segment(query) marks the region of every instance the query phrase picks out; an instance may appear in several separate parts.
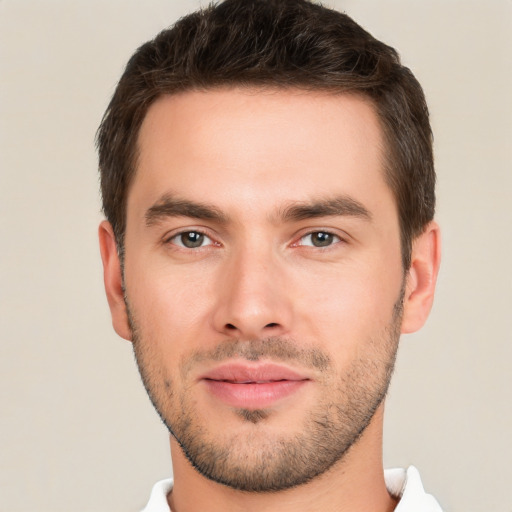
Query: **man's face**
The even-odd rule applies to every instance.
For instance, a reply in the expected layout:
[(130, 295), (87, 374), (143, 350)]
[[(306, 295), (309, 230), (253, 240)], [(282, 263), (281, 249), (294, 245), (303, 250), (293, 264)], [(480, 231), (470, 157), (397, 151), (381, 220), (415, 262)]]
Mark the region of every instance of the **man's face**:
[(383, 177), (383, 138), (372, 106), (359, 97), (287, 91), (221, 89), (207, 92), (190, 92), (160, 99), (150, 109), (140, 131), (137, 173), (128, 195), (124, 278), (134, 349), (143, 379), (156, 408), (194, 466), (207, 477), (237, 488), (255, 491), (277, 490), (304, 483), (339, 461), (369, 424), (387, 389), (399, 338), (403, 284), (397, 211), (393, 196)]

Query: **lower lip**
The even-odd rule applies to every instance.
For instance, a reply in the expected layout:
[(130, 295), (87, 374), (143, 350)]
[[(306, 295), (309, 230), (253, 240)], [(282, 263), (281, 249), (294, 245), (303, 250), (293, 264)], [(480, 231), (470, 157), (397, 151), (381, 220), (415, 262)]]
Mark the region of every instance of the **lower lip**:
[(278, 401), (294, 394), (306, 384), (309, 380), (290, 380), (276, 381), (265, 383), (246, 383), (248, 384), (211, 380), (205, 379), (204, 381), (210, 392), (225, 403), (233, 407), (249, 409), (259, 409), (271, 406)]

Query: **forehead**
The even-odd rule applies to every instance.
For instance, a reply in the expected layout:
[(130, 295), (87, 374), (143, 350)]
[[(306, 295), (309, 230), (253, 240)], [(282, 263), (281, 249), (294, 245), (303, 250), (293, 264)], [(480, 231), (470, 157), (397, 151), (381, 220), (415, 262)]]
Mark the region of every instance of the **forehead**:
[(145, 196), (148, 201), (155, 201), (164, 193), (193, 195), (194, 200), (227, 204), (236, 200), (249, 208), (254, 198), (259, 197), (258, 209), (264, 207), (264, 198), (274, 201), (284, 200), (308, 200), (313, 196), (326, 196), (333, 193), (351, 193), (362, 188), (368, 192), (385, 185), (383, 173), (383, 136), (372, 102), (358, 95), (309, 92), (298, 90), (238, 89), (226, 88), (204, 91), (190, 91), (158, 99), (149, 109), (139, 132), (137, 171), (128, 196), (128, 211), (133, 197)]

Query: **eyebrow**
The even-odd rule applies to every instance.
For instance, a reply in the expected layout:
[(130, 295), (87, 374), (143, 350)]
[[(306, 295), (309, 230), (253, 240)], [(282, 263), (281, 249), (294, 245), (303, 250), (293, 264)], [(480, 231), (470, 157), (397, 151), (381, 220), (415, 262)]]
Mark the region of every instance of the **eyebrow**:
[(205, 203), (199, 203), (183, 199), (173, 197), (170, 195), (166, 194), (156, 203), (147, 210), (145, 215), (146, 225), (149, 227), (169, 217), (188, 217), (203, 220), (212, 220), (221, 223), (227, 223), (227, 216), (216, 207)]
[[(361, 218), (370, 221), (372, 217), (371, 213), (358, 201), (348, 196), (339, 196), (334, 198), (304, 202), (295, 202), (279, 211), (277, 218), (285, 222), (299, 221), (314, 218), (332, 216), (349, 216)], [(145, 218), (148, 228), (169, 217), (187, 217), (202, 220), (215, 221), (226, 225), (230, 219), (215, 206), (205, 203), (200, 203), (184, 199), (176, 198), (170, 195), (166, 194), (146, 211)]]
[(343, 195), (329, 199), (306, 202), (300, 202), (292, 204), (284, 209), (279, 216), (285, 221), (299, 221), (311, 218), (315, 218), (327, 216), (349, 216), (363, 219), (368, 221), (372, 221), (372, 216), (368, 209), (363, 204), (351, 197)]

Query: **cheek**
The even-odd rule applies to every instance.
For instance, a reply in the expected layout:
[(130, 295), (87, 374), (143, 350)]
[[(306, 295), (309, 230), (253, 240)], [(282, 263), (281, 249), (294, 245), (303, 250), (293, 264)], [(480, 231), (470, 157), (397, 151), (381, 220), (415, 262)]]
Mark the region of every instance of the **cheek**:
[(394, 307), (400, 296), (402, 281), (401, 271), (387, 271), (384, 265), (374, 263), (347, 265), (321, 275), (316, 275), (314, 279), (309, 279), (307, 284), (300, 282), (301, 291), (300, 295), (301, 299), (299, 316), (308, 320), (308, 330), (312, 337), (337, 346), (342, 343), (347, 347), (357, 345), (365, 340), (376, 336), (393, 321)]
[(190, 340), (197, 340), (199, 331), (205, 324), (209, 305), (208, 300), (213, 296), (209, 280), (204, 274), (192, 273), (183, 267), (177, 270), (161, 264), (149, 264), (147, 258), (145, 264), (136, 260), (127, 263), (126, 270), (126, 291), (131, 311), (145, 340), (149, 340), (156, 350), (162, 353), (174, 355), (190, 346)]

